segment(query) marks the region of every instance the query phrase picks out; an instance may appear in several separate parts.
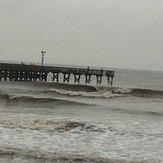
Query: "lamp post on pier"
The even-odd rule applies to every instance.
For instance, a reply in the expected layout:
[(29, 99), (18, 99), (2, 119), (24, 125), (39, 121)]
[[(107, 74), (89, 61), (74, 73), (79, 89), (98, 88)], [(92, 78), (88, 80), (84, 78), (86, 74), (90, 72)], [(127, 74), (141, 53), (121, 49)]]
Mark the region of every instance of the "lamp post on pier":
[(41, 65), (41, 81), (42, 81), (44, 77), (43, 78), (44, 74), (43, 76), (43, 70), (44, 58), (44, 53), (45, 55), (46, 51), (41, 51), (42, 56)]
[(42, 55), (41, 65), (43, 69), (44, 58), (44, 54), (47, 52), (45, 51), (41, 51)]

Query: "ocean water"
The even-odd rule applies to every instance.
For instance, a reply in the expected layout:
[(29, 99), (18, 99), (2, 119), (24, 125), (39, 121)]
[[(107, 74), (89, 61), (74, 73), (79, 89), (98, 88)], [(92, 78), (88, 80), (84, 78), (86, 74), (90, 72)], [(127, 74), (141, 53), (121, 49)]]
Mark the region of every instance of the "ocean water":
[(64, 162), (74, 163), (78, 162), (82, 163), (86, 162), (93, 163), (140, 163), (159, 163), (163, 162), (163, 72), (157, 72), (129, 70), (116, 70), (113, 87), (107, 86), (104, 81), (102, 86), (94, 85), (95, 81), (92, 80), (93, 85), (87, 85), (58, 84), (50, 82), (20, 82), (0, 81), (0, 162), (7, 163), (50, 163), (55, 162), (60, 163)]

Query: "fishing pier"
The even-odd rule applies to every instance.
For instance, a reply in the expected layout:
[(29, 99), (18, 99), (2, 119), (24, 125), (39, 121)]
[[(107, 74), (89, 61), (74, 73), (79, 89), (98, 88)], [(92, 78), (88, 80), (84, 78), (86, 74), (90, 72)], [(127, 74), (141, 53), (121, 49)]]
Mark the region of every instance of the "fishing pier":
[[(64, 67), (36, 65), (34, 64), (23, 64), (25, 63), (18, 64), (4, 63), (0, 63), (0, 81), (47, 81), (48, 79), (48, 74), (51, 73), (52, 75), (51, 81), (56, 82), (70, 83), (70, 76), (73, 76), (73, 82), (76, 83), (80, 83), (81, 76), (83, 75), (85, 78), (85, 84), (90, 84), (92, 76), (95, 76), (97, 82), (95, 83), (101, 85), (103, 76), (104, 77), (106, 77), (108, 85), (113, 85), (114, 71), (99, 69), (92, 69), (88, 67), (86, 68), (78, 68)], [(60, 80), (59, 76), (62, 75), (62, 81), (58, 81)]]

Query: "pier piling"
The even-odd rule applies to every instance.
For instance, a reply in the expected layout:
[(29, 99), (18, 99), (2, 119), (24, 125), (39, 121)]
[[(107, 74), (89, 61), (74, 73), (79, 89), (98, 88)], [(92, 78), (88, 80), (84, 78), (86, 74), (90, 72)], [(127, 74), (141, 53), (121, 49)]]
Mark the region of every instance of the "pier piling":
[(97, 86), (98, 84), (101, 85), (102, 81), (102, 76), (100, 75), (96, 75), (97, 82)]
[(80, 79), (81, 75), (77, 74), (79, 75), (75, 74), (74, 77), (74, 83), (80, 83)]
[(86, 74), (85, 77), (85, 84), (90, 84), (91, 80), (91, 75), (90, 74)]
[(56, 82), (59, 82), (59, 73), (53, 73), (52, 81), (54, 82), (56, 79)]
[(70, 80), (70, 73), (66, 74), (65, 72), (63, 75), (63, 83), (67, 82), (68, 84)]

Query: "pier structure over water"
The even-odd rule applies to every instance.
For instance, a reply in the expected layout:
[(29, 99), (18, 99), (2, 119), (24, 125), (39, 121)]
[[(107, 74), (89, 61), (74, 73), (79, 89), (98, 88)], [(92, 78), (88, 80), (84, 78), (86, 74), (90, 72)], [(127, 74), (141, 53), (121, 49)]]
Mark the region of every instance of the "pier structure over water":
[(85, 68), (75, 68), (67, 67), (47, 66), (41, 66), (33, 64), (28, 65), (26, 64), (18, 64), (4, 63), (0, 63), (0, 81), (25, 81), (47, 81), (49, 72), (50, 73), (52, 73), (52, 79), (50, 79), (54, 82), (59, 82), (59, 75), (63, 75), (63, 83), (69, 83), (70, 81), (70, 76), (73, 75), (74, 83), (80, 83), (81, 76), (84, 75), (85, 79), (85, 84), (90, 84), (92, 76), (95, 76), (96, 78), (97, 84), (101, 85), (102, 81), (102, 78), (105, 76), (107, 78), (107, 82), (109, 85), (113, 85), (114, 71), (99, 69), (92, 69), (88, 67), (84, 69)]

